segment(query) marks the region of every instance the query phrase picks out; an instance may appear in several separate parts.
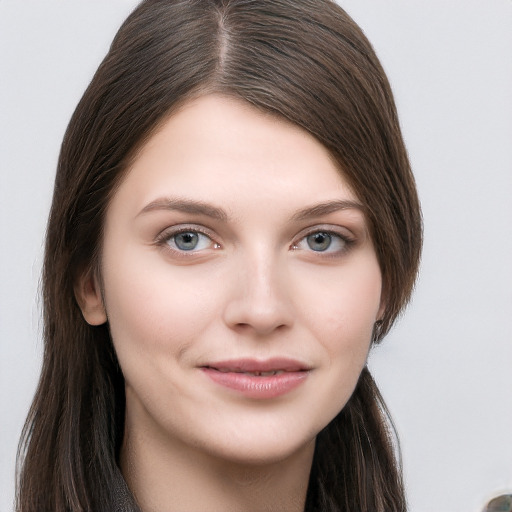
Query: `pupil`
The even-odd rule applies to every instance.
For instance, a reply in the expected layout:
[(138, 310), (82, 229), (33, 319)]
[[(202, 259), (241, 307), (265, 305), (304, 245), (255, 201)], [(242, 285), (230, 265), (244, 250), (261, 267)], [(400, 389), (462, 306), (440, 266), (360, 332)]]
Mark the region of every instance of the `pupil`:
[(315, 251), (324, 251), (329, 248), (332, 240), (330, 234), (322, 232), (320, 232), (308, 236), (307, 239), (308, 246)]
[(190, 250), (194, 249), (197, 245), (198, 241), (198, 237), (197, 233), (189, 232), (185, 232), (179, 234), (175, 236), (175, 243), (178, 248), (182, 250)]

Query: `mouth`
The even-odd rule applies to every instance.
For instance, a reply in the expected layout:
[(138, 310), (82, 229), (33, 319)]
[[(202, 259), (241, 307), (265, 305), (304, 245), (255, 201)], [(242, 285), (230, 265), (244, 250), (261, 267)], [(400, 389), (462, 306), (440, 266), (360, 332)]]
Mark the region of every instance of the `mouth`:
[(252, 372), (243, 372), (239, 370), (231, 370), (228, 368), (215, 368), (211, 366), (209, 368), (212, 370), (217, 370), (218, 372), (225, 373), (242, 373), (245, 375), (251, 375), (254, 377), (269, 377), (272, 375), (280, 375), (285, 372), (283, 371), (285, 370), (272, 370), (268, 372), (260, 372), (256, 371)]
[(253, 376), (254, 377), (265, 377), (279, 375), (285, 373), (285, 370), (258, 371), (243, 371), (236, 369), (222, 368), (218, 368), (211, 366), (207, 366), (203, 368), (206, 368), (223, 373), (236, 373)]
[(262, 377), (278, 375), (289, 372), (299, 372), (310, 371), (310, 367), (298, 361), (285, 358), (274, 358), (266, 360), (244, 359), (216, 362), (203, 366), (206, 368), (224, 373), (240, 373), (258, 377)]
[(212, 381), (224, 388), (250, 398), (261, 399), (269, 399), (283, 395), (293, 390), (306, 380), (312, 368), (297, 361), (288, 359), (272, 359), (264, 361), (260, 361), (249, 359), (217, 362), (199, 367)]

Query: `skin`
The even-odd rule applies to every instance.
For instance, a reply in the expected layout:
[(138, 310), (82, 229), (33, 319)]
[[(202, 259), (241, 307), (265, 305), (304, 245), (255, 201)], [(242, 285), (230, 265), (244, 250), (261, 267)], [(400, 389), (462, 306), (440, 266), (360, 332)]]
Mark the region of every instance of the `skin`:
[[(242, 102), (216, 95), (207, 95), (191, 101), (168, 119), (139, 153), (112, 200), (106, 215), (101, 266), (102, 294), (97, 276), (84, 275), (76, 292), (87, 322), (96, 325), (108, 320), (115, 348), (126, 380), (126, 426), (121, 458), (122, 472), (144, 512), (183, 510), (223, 511), (236, 510), (303, 510), (316, 435), (339, 413), (351, 395), (367, 359), (373, 326), (382, 311), (380, 270), (362, 209), (325, 147), (305, 131), (281, 119), (265, 114)], [(214, 361), (243, 358), (262, 361), (275, 357), (292, 358), (309, 369), (298, 387), (276, 398), (256, 399), (213, 382), (201, 368)], [(174, 236), (179, 228), (198, 236), (195, 250), (179, 250), (184, 239)], [(209, 211), (191, 212), (190, 201), (223, 210), (218, 219)]]

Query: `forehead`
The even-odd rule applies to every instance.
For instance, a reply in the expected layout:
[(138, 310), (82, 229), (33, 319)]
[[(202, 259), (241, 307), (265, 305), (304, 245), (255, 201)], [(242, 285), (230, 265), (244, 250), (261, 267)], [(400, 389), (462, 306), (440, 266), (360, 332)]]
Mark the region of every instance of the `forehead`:
[(334, 199), (352, 200), (356, 198), (327, 149), (306, 131), (279, 117), (264, 113), (242, 101), (217, 95), (208, 95), (191, 100), (166, 120), (142, 148), (132, 163), (114, 199), (135, 203), (134, 208), (143, 208), (145, 204), (165, 195), (191, 197), (198, 200), (218, 202), (228, 209), (246, 206), (255, 201), (261, 205), (279, 203), (292, 207), (296, 203), (320, 203)]

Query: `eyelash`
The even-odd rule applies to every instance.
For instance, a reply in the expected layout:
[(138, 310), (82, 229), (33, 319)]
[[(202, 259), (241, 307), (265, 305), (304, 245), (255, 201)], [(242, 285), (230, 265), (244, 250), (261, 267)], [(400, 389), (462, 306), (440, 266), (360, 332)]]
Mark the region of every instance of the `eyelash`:
[[(300, 243), (308, 243), (307, 241), (308, 237), (318, 234), (324, 234), (331, 237), (331, 242), (326, 251), (316, 251), (310, 247), (306, 251), (317, 257), (324, 258), (338, 258), (346, 254), (352, 247), (356, 243), (356, 239), (347, 235), (348, 234), (338, 232), (328, 228), (323, 230), (322, 227), (315, 227), (315, 228), (301, 234), (291, 246), (292, 250), (302, 250), (299, 246)], [(341, 248), (335, 251), (329, 251), (332, 241), (336, 240), (344, 245)]]
[[(178, 257), (188, 258), (196, 256), (202, 250), (182, 250), (174, 248), (169, 245), (169, 241), (183, 233), (194, 233), (202, 235), (208, 238), (213, 245), (213, 249), (218, 249), (222, 246), (215, 241), (210, 231), (196, 225), (192, 225), (166, 229), (155, 238), (155, 245), (163, 247)], [(355, 238), (351, 237), (346, 234), (342, 234), (331, 229), (322, 229), (322, 227), (317, 227), (301, 234), (290, 246), (290, 250), (302, 250), (298, 245), (302, 243), (307, 243), (307, 238), (316, 234), (324, 234), (336, 239), (342, 243), (343, 247), (336, 251), (329, 251), (329, 247), (324, 251), (316, 251), (311, 248), (307, 251), (320, 258), (337, 258), (347, 253), (356, 242)]]
[(216, 242), (215, 242), (211, 234), (208, 230), (202, 228), (194, 225), (195, 226), (181, 226), (177, 228), (170, 228), (163, 231), (159, 234), (155, 240), (155, 245), (160, 246), (171, 252), (174, 255), (178, 257), (188, 258), (197, 255), (198, 251), (193, 249), (189, 251), (172, 248), (169, 244), (169, 241), (183, 233), (193, 233), (202, 235), (208, 238), (212, 243), (215, 249), (222, 247)]

